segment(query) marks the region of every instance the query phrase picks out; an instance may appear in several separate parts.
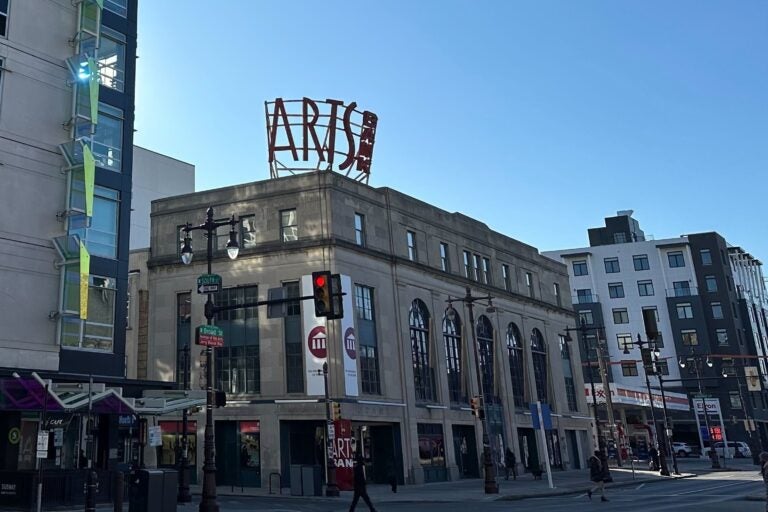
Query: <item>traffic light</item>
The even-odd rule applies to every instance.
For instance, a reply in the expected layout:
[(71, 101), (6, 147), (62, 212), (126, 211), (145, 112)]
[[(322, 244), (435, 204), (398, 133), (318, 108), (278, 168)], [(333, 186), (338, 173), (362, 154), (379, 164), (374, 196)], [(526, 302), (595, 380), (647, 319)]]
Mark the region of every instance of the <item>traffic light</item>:
[(312, 272), (313, 299), (314, 298), (315, 313), (316, 317), (327, 317), (332, 312), (331, 297), (331, 273), (327, 271)]
[(470, 399), (470, 405), (472, 410), (472, 414), (480, 419), (484, 419), (484, 410), (482, 404), (482, 400), (480, 396), (475, 396)]
[(341, 418), (341, 404), (337, 402), (332, 402), (331, 404), (332, 412), (332, 416), (333, 420), (340, 420)]
[(327, 317), (329, 319), (338, 319), (343, 318), (343, 304), (342, 300), (343, 298), (340, 274), (332, 274), (330, 282), (331, 312)]

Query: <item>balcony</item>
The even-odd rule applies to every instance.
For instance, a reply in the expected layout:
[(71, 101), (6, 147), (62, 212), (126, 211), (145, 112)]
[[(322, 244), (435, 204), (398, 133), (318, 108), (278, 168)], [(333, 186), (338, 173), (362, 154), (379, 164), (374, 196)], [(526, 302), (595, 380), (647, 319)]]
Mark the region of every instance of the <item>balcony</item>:
[(698, 287), (677, 287), (670, 289), (666, 289), (666, 297), (681, 297), (698, 296)]
[(572, 304), (594, 304), (599, 302), (599, 298), (597, 294), (588, 293), (590, 294), (582, 294), (572, 295)]

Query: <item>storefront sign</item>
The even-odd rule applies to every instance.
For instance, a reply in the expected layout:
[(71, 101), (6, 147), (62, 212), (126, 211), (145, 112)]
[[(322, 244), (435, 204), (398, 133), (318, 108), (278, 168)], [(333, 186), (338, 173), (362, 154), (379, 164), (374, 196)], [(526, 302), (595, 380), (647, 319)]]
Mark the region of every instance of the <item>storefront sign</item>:
[(703, 400), (700, 398), (694, 398), (693, 401), (694, 407), (697, 415), (704, 415), (703, 402), (706, 403), (706, 410), (708, 415), (713, 415), (718, 416), (720, 413), (719, 399), (705, 398)]
[(343, 419), (334, 421), (334, 438), (332, 442), (332, 456), (333, 464), (336, 468), (336, 479), (340, 490), (352, 490), (354, 487), (354, 448), (355, 444), (350, 420)]
[(352, 298), (352, 285), (351, 278), (345, 275), (341, 275), (341, 279), (342, 291), (346, 291), (346, 295), (342, 296), (343, 304), (343, 309), (348, 312), (340, 321), (341, 326), (343, 353), (344, 373), (345, 391), (348, 396), (359, 396), (358, 385), (357, 363), (356, 359), (358, 342), (354, 325), (354, 320)]
[(268, 143), (268, 161), (272, 167), (277, 161), (282, 169), (305, 170), (317, 170), (323, 166), (328, 170), (349, 171), (355, 166), (357, 171), (367, 175), (370, 171), (378, 118), (374, 113), (367, 111), (359, 112), (355, 101), (346, 106), (341, 100), (327, 99), (323, 102), (304, 97), (300, 100), (285, 100), (279, 97), (272, 102), (265, 102)]
[(46, 419), (44, 426), (44, 430), (53, 430), (59, 428), (65, 429), (68, 428), (73, 416), (72, 414), (50, 414)]
[(9, 430), (8, 435), (8, 440), (10, 444), (15, 445), (19, 443), (21, 436), (21, 431), (18, 427), (14, 427)]

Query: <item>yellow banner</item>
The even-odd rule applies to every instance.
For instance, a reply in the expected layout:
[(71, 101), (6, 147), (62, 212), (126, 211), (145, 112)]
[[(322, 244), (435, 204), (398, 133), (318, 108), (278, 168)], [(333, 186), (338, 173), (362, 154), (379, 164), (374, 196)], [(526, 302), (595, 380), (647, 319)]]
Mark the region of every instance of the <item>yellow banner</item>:
[(80, 244), (80, 263), (79, 261), (80, 269), (80, 318), (84, 320), (87, 319), (88, 309), (88, 292), (90, 268), (90, 256), (85, 246), (85, 244), (81, 239)]
[(85, 197), (86, 217), (93, 217), (93, 203), (94, 191), (95, 169), (95, 159), (91, 150), (87, 144), (81, 142), (83, 150), (84, 179), (85, 191)]

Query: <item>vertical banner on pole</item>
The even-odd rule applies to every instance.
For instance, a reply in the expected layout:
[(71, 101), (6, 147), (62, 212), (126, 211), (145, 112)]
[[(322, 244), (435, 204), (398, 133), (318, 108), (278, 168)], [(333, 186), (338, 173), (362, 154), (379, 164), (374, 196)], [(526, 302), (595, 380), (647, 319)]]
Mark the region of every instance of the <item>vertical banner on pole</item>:
[(345, 275), (341, 275), (342, 291), (347, 294), (342, 297), (343, 309), (346, 315), (340, 320), (343, 352), (345, 392), (347, 396), (359, 396), (358, 385), (357, 358), (358, 349), (357, 336), (355, 329), (352, 296), (353, 292), (351, 278)]
[[(323, 363), (327, 361), (327, 335), (325, 318), (319, 318), (315, 316), (314, 308), (310, 303), (301, 305), (302, 317), (302, 328), (306, 377), (306, 395), (324, 395), (324, 381), (322, 370)], [(310, 275), (303, 275), (301, 279), (301, 296), (313, 296), (312, 279)]]
[(353, 434), (351, 421), (346, 419), (334, 420), (333, 459), (333, 465), (336, 469), (336, 480), (339, 490), (353, 490), (354, 486), (353, 466), (354, 460)]

